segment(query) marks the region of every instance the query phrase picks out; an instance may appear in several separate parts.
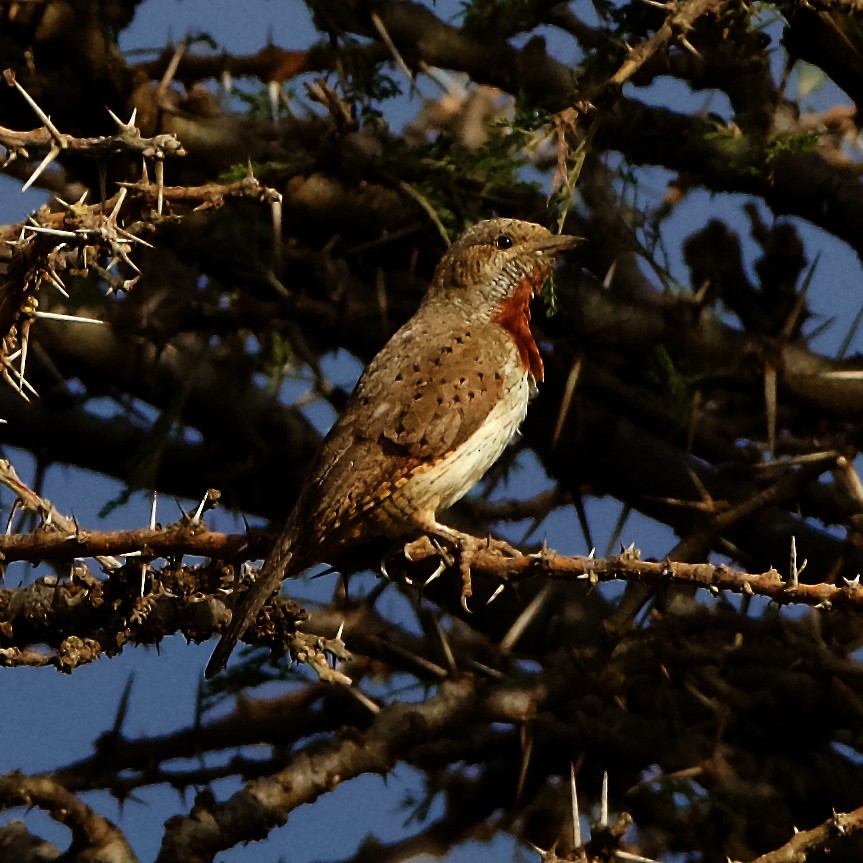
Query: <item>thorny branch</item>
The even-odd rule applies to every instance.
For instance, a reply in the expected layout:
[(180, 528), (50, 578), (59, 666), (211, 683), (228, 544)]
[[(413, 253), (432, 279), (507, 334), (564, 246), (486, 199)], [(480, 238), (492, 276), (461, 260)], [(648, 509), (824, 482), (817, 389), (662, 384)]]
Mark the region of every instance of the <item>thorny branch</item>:
[(122, 832), (112, 823), (98, 814), (60, 784), (48, 776), (28, 777), (16, 772), (0, 777), (0, 808), (35, 807), (45, 810), (56, 820), (70, 829), (72, 833), (72, 849), (84, 859), (103, 860), (112, 860), (118, 863), (137, 863), (137, 859)]
[[(38, 642), (51, 642), (57, 633), (90, 638), (94, 644), (119, 625), (125, 633), (122, 639), (110, 637), (106, 643), (121, 644), (125, 639), (149, 640), (155, 636), (154, 621), (164, 626), (158, 638), (178, 629), (198, 641), (217, 631), (227, 614), (225, 594), (207, 587), (214, 577), (211, 567), (187, 566), (150, 570), (151, 591), (137, 599), (129, 595), (129, 576), (121, 573), (103, 582), (77, 573), (67, 585), (53, 577), (40, 578), (27, 587), (0, 590), (0, 642), (18, 650)], [(805, 584), (796, 579), (796, 571), (785, 578), (774, 568), (762, 573), (743, 572), (724, 565), (672, 561), (642, 561), (634, 548), (610, 558), (559, 555), (546, 549), (537, 553), (510, 557), (491, 551), (477, 553), (472, 566), (475, 575), (491, 577), (492, 583), (516, 585), (532, 580), (585, 581), (590, 585), (618, 580), (654, 585), (683, 585), (703, 588), (718, 596), (724, 590), (746, 596), (761, 596), (779, 605), (807, 605), (824, 610), (863, 607), (863, 590), (858, 579), (841, 584)], [(73, 561), (99, 552), (130, 556), (145, 563), (160, 557), (176, 559), (186, 555), (208, 556), (218, 560), (245, 559), (268, 546), (263, 537), (218, 534), (196, 525), (181, 525), (163, 530), (139, 530), (102, 533), (77, 530), (67, 534), (46, 531), (0, 538), (0, 553), (5, 564), (23, 560)], [(131, 617), (117, 615), (105, 597), (125, 594)], [(257, 634), (251, 630), (247, 640), (271, 644), (273, 637), (270, 621)], [(30, 664), (32, 656), (3, 650), (6, 665)], [(414, 545), (410, 556), (415, 563), (424, 558)], [(25, 635), (17, 635), (26, 620)], [(493, 592), (487, 601), (493, 601), (500, 592)], [(234, 589), (241, 587), (234, 577)]]
[(697, 20), (703, 15), (716, 12), (720, 6), (719, 0), (690, 0), (683, 2), (672, 1), (666, 4), (655, 3), (656, 5), (667, 10), (667, 15), (661, 26), (654, 35), (631, 50), (630, 55), (620, 68), (609, 79), (610, 84), (620, 86), (635, 75), (638, 70), (658, 52), (667, 48), (670, 42), (677, 40), (688, 52), (697, 53), (687, 38), (687, 34)]
[(829, 849), (838, 841), (863, 829), (863, 806), (851, 812), (843, 813), (835, 811), (832, 817), (814, 829), (796, 832), (792, 839), (785, 845), (755, 859), (751, 863), (804, 863), (813, 852)]
[(158, 861), (187, 860), (202, 863), (212, 860), (218, 852), (240, 842), (263, 838), (274, 826), (284, 823), (289, 813), (304, 803), (310, 803), (342, 782), (366, 772), (386, 773), (419, 742), (435, 738), (457, 727), (477, 711), (476, 689), (472, 681), (466, 679), (444, 683), (436, 697), (418, 705), (394, 704), (381, 711), (361, 739), (337, 741), (324, 746), (319, 753), (300, 753), (284, 771), (252, 782), (223, 803), (217, 803), (209, 792), (199, 794), (189, 816), (172, 819), (167, 826)]
[[(6, 164), (17, 158), (29, 158), (27, 147), (51, 146), (47, 156), (38, 165), (23, 188), (32, 184), (63, 151), (79, 151), (100, 159), (117, 152), (140, 155), (144, 159), (141, 179), (135, 183), (121, 183), (119, 192), (108, 200), (92, 205), (85, 204), (86, 194), (74, 205), (60, 201), (64, 209), (52, 212), (44, 207), (25, 224), (6, 227), (0, 233), (0, 239), (8, 247), (0, 257), (6, 271), (0, 285), (0, 374), (27, 399), (25, 389), (36, 394), (25, 378), (31, 325), (38, 318), (90, 320), (62, 313), (39, 311), (37, 295), (44, 283), (53, 287), (68, 299), (62, 273), (86, 276), (92, 268), (106, 283), (110, 292), (131, 291), (141, 274), (130, 255), (135, 244), (150, 246), (138, 234), (151, 233), (159, 222), (181, 218), (175, 208), (168, 216), (162, 215), (165, 204), (196, 211), (222, 206), (227, 198), (254, 198), (270, 205), (275, 226), (281, 224), (281, 193), (260, 185), (249, 170), (247, 177), (230, 185), (212, 183), (196, 187), (165, 187), (163, 165), (165, 158), (187, 155), (176, 136), (167, 133), (144, 139), (135, 124), (135, 111), (127, 124), (111, 114), (119, 129), (117, 135), (83, 139), (61, 133), (8, 69), (3, 75), (9, 85), (17, 88), (45, 124), (32, 132), (17, 132), (0, 127), (0, 144), (7, 149)], [(118, 262), (134, 274), (129, 277), (115, 276), (111, 271)], [(148, 180), (147, 159), (155, 161), (156, 183)], [(278, 250), (280, 233), (276, 230), (274, 241)]]

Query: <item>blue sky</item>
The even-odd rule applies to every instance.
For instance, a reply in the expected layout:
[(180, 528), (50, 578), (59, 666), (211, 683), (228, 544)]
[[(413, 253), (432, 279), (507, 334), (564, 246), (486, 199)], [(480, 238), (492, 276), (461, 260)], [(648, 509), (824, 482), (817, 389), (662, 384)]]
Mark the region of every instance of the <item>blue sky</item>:
[[(193, 718), (198, 682), (212, 645), (189, 646), (179, 636), (166, 641), (159, 652), (151, 648), (127, 649), (120, 657), (84, 667), (67, 677), (50, 670), (2, 669), (4, 739), (0, 746), (0, 773), (14, 768), (29, 772), (49, 769), (90, 754), (95, 739), (112, 725), (117, 704), (131, 674), (135, 678), (125, 732), (132, 736), (165, 734), (187, 726)], [(288, 826), (274, 833), (266, 846), (257, 845), (220, 855), (224, 861), (337, 859), (348, 854), (369, 830), (385, 841), (405, 835), (407, 813), (399, 806), (405, 789), (422, 790), (418, 776), (403, 766), (387, 784), (377, 777), (361, 777), (291, 816)], [(302, 48), (316, 40), (305, 5), (297, 0), (237, 3), (233, 0), (151, 0), (142, 4), (133, 25), (123, 35), (121, 46), (126, 51), (162, 48), (168, 40), (203, 31), (233, 53), (255, 52), (269, 39), (281, 47)], [(819, 319), (834, 316), (838, 322), (817, 340), (816, 347), (827, 352), (835, 350), (863, 299), (860, 265), (855, 254), (843, 244), (806, 224), (800, 224), (810, 261), (818, 251), (821, 256), (810, 296)], [(64, 512), (74, 512), (81, 525), (98, 529), (139, 527), (147, 522), (150, 499), (142, 493), (101, 521), (97, 514), (103, 503), (121, 490), (120, 484), (76, 469), (54, 466), (48, 472), (45, 493)], [(88, 801), (125, 828), (142, 861), (155, 857), (164, 819), (191, 806), (168, 790), (142, 790), (121, 814), (112, 800), (102, 793), (88, 796)], [(686, 284), (686, 272), (679, 254), (681, 237), (711, 218), (722, 218), (745, 234), (742, 224), (742, 197), (694, 192), (664, 227), (674, 276)], [(636, 542), (646, 555), (662, 555), (674, 541), (671, 532), (635, 515), (628, 522), (621, 539)], [(35, 190), (21, 196), (17, 183), (0, 176), (0, 224), (20, 221), (45, 198)], [(573, 513), (564, 509), (542, 526), (550, 545), (565, 553), (585, 552)], [(700, 106), (722, 113), (724, 102), (658, 83), (650, 98), (680, 107)], [(588, 512), (600, 553), (610, 535), (620, 507), (612, 501), (588, 501)], [(513, 493), (535, 492), (544, 486), (544, 477), (536, 462), (526, 457), (511, 481)], [(453, 853), (451, 861), (477, 861), (513, 855), (512, 841), (502, 836), (491, 849), (469, 847)], [(36, 811), (26, 816), (31, 828), (62, 843), (66, 832)], [(24, 480), (31, 480), (35, 466), (28, 454), (6, 450)], [(241, 529), (237, 515), (218, 510), (208, 522), (217, 530)], [(327, 369), (334, 379), (352, 377), (358, 366), (333, 356)], [(668, 174), (655, 169), (645, 174), (645, 190), (661, 197)], [(574, 56), (573, 43), (556, 35), (551, 45), (560, 57)], [(400, 125), (414, 108), (403, 101), (394, 105), (393, 124)], [(10, 583), (34, 577), (30, 569), (20, 566), (10, 569)], [(438, 2), (438, 14), (456, 14), (460, 4)], [(314, 587), (292, 585), (292, 595), (314, 595)], [(835, 98), (835, 91), (812, 95), (814, 104)], [(745, 245), (750, 271), (755, 252), (748, 240)], [(225, 782), (215, 790), (226, 795), (235, 786)], [(0, 498), (4, 511), (11, 501), (5, 489)], [(851, 352), (863, 349), (859, 334)], [(429, 97), (437, 88), (420, 84)]]

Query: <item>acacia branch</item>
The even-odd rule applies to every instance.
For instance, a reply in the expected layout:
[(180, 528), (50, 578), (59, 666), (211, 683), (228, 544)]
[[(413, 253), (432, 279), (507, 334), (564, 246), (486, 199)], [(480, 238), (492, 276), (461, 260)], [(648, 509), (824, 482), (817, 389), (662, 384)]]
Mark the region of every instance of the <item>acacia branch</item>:
[(681, 0), (668, 4), (669, 11), (659, 29), (652, 36), (632, 49), (628, 58), (609, 80), (610, 85), (620, 86), (628, 80), (658, 52), (664, 49), (675, 39), (679, 40), (688, 50), (695, 51), (686, 39), (686, 34), (700, 17), (706, 14), (716, 12), (721, 6), (720, 0)]
[(275, 827), (284, 823), (290, 812), (304, 803), (310, 803), (345, 781), (365, 773), (388, 773), (414, 746), (459, 728), (481, 709), (476, 685), (470, 678), (443, 683), (438, 695), (421, 704), (394, 704), (381, 710), (364, 735), (355, 739), (342, 739), (325, 744), (315, 752), (301, 752), (285, 770), (249, 783), (225, 802), (219, 804), (209, 792), (199, 794), (190, 815), (169, 819), (157, 863), (180, 860), (196, 863), (210, 863), (217, 853), (241, 842), (263, 839)]
[(15, 772), (0, 777), (0, 808), (25, 807), (37, 807), (46, 811), (57, 821), (70, 829), (72, 833), (71, 857), (75, 859), (110, 860), (116, 863), (137, 863), (137, 858), (121, 831), (111, 822), (101, 816), (49, 776), (31, 777)]
[(780, 848), (760, 856), (750, 863), (806, 863), (811, 853), (818, 850), (826, 854), (849, 836), (863, 828), (863, 807), (848, 813), (837, 813), (817, 827), (810, 830), (798, 831), (788, 843)]
[[(732, 129), (699, 117), (688, 116), (665, 108), (648, 106), (634, 99), (620, 97), (613, 110), (605, 114), (595, 139), (601, 148), (623, 152), (633, 163), (658, 165), (683, 173), (688, 183), (715, 191), (744, 193), (762, 198), (774, 212), (802, 217), (842, 239), (859, 254), (863, 254), (863, 192), (854, 166), (832, 164), (817, 150), (795, 152), (793, 147), (785, 148), (785, 140), (775, 140), (772, 151)], [(798, 181), (801, 176), (808, 178), (804, 185)]]
[[(144, 137), (136, 126), (130, 123), (120, 125), (120, 129), (115, 135), (94, 137), (79, 137), (66, 134), (62, 134), (63, 150), (100, 158), (117, 153), (133, 153), (148, 157), (182, 156), (187, 155), (182, 145), (175, 135), (168, 133)], [(24, 158), (30, 158), (29, 149), (40, 150), (51, 147), (56, 138), (45, 126), (28, 131), (19, 131), (0, 126), (0, 145), (12, 154)]]
[[(128, 124), (111, 114), (119, 130), (115, 135), (84, 138), (61, 133), (48, 116), (16, 79), (13, 69), (6, 68), (1, 75), (8, 86), (16, 88), (43, 122), (43, 127), (26, 132), (19, 132), (0, 126), (0, 144), (12, 154), (6, 161), (19, 155), (28, 158), (26, 147), (50, 147), (55, 150), (54, 159), (63, 149), (95, 156), (104, 156), (112, 153), (127, 152), (160, 159), (170, 156), (183, 156), (187, 154), (179, 141), (173, 134), (162, 134), (144, 139), (134, 122), (134, 113)], [(46, 161), (39, 168), (40, 173), (50, 162)]]
[[(104, 581), (79, 574), (66, 584), (45, 577), (26, 587), (0, 590), (0, 643), (6, 645), (3, 655), (6, 664), (37, 664), (26, 647), (41, 642), (58, 645), (58, 656), (48, 662), (69, 671), (83, 660), (69, 654), (86, 646), (91, 660), (103, 649), (116, 654), (125, 641), (154, 641), (178, 630), (199, 641), (220, 630), (229, 612), (221, 578), (215, 591), (206, 584), (213, 579), (208, 568), (182, 567), (175, 571), (167, 567), (151, 574), (154, 591), (136, 599), (132, 592), (132, 577), (121, 572)], [(724, 565), (670, 561), (642, 561), (632, 552), (605, 559), (561, 555), (545, 550), (536, 554), (505, 557), (492, 551), (479, 552), (471, 564), (475, 575), (490, 576), (493, 581), (516, 583), (530, 579), (585, 580), (592, 584), (619, 579), (655, 585), (679, 584), (766, 598), (780, 605), (799, 604), (825, 609), (863, 607), (863, 591), (857, 579), (841, 585), (800, 583), (794, 575), (785, 581), (774, 568), (762, 573), (743, 572)], [(0, 549), (6, 560), (75, 559), (85, 550), (127, 554), (137, 552), (147, 560), (156, 556), (179, 557), (185, 554), (210, 555), (217, 551), (244, 558), (252, 547), (249, 535), (224, 535), (183, 525), (166, 531), (143, 530), (64, 536), (41, 531), (22, 537), (0, 537)], [(249, 630), (245, 639), (251, 643), (278, 644), (283, 635), (272, 628), (280, 614)], [(294, 623), (299, 610), (289, 603), (284, 610)], [(412, 546), (411, 560), (422, 561), (423, 551)], [(183, 583), (197, 578), (199, 582), (194, 593)], [(120, 605), (105, 600), (115, 595), (126, 596)], [(259, 536), (257, 547), (263, 552), (266, 542)], [(272, 608), (281, 609), (285, 600), (276, 600)]]
[(224, 561), (235, 561), (261, 558), (266, 554), (272, 541), (272, 535), (264, 531), (251, 530), (245, 534), (226, 534), (212, 531), (200, 524), (175, 524), (154, 530), (144, 528), (121, 531), (86, 531), (77, 527), (55, 530), (41, 530), (35, 533), (0, 536), (0, 558), (6, 564), (16, 561), (70, 561), (81, 558), (115, 555), (119, 557), (132, 554), (143, 560), (190, 555), (199, 555)]

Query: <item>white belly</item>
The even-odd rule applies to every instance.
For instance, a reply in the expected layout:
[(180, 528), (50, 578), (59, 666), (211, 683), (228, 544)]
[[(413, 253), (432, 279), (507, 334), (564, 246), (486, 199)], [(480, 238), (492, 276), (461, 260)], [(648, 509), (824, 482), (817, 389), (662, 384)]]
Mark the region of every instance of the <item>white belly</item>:
[(526, 415), (530, 391), (527, 374), (513, 381), (507, 397), (498, 402), (485, 421), (472, 436), (441, 460), (431, 465), (420, 467), (401, 487), (397, 488), (382, 506), (386, 520), (392, 520), (386, 527), (386, 533), (395, 534), (413, 522), (407, 515), (420, 512), (434, 515), (448, 508), (467, 493), (497, 460), (513, 437)]

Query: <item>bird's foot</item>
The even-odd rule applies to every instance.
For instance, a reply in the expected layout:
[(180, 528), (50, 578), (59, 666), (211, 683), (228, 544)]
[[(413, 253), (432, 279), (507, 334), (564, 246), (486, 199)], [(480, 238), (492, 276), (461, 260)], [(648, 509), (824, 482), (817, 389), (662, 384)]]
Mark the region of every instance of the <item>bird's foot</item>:
[(458, 540), (459, 554), (459, 570), (461, 578), (461, 606), (466, 613), (472, 613), (467, 603), (473, 594), (471, 571), (471, 566), (478, 553), (488, 547), (486, 540), (480, 539), (464, 533)]
[[(454, 559), (451, 555), (438, 540), (428, 535), (424, 535), (418, 539), (404, 545), (403, 550), (404, 557), (411, 562), (418, 562), (432, 556), (440, 558), (436, 568), (427, 577), (419, 589), (425, 589), (454, 563)], [(406, 576), (408, 583), (413, 584), (413, 580)]]
[(523, 552), (506, 541), (489, 536), (487, 540), (486, 548), (490, 551), (501, 556), (513, 558), (522, 556)]
[(408, 561), (413, 562), (417, 562), (432, 556), (436, 556), (441, 558), (446, 567), (452, 566), (455, 561), (451, 555), (438, 540), (428, 535), (424, 535), (419, 538), (403, 546), (403, 552)]
[[(441, 575), (444, 571), (455, 563), (454, 557), (435, 537), (445, 540), (457, 549), (458, 559), (458, 568), (461, 580), (461, 605), (466, 613), (472, 613), (468, 604), (473, 595), (471, 568), (478, 555), (490, 552), (498, 556), (511, 558), (521, 556), (522, 552), (505, 541), (491, 537), (481, 538), (436, 523), (427, 527), (428, 533), (416, 540), (404, 546), (404, 555), (409, 561), (416, 562), (435, 555), (442, 562), (427, 579), (423, 585), (425, 587)], [(503, 583), (495, 591), (489, 599), (489, 603), (498, 597), (503, 588)]]
[(418, 562), (433, 556), (438, 557), (441, 562), (423, 584), (424, 588), (457, 562), (456, 557), (436, 538), (439, 536), (457, 549), (458, 566), (462, 581), (461, 605), (469, 613), (467, 602), (472, 595), (471, 575), (470, 568), (472, 562), (479, 552), (489, 547), (486, 541), (441, 525), (436, 525), (429, 532), (416, 540), (405, 545), (403, 550), (406, 558), (412, 562)]

